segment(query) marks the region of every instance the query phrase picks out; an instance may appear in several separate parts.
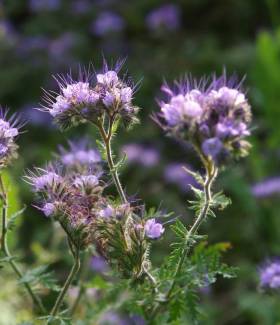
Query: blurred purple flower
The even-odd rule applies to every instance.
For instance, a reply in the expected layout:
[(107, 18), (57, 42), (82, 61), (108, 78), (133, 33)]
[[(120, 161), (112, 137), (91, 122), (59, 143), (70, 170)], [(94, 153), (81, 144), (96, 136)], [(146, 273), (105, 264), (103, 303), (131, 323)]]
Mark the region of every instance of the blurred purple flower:
[(119, 15), (113, 12), (109, 11), (103, 11), (105, 12), (101, 12), (94, 22), (91, 24), (90, 28), (92, 33), (96, 34), (98, 36), (105, 36), (106, 34), (120, 32), (124, 29), (125, 25), (123, 18)]
[(61, 4), (61, 0), (29, 0), (29, 9), (35, 12), (44, 11), (51, 11), (59, 9), (59, 8)]
[(263, 288), (274, 289), (279, 289), (280, 287), (280, 262), (279, 260), (275, 260), (265, 264), (260, 270), (260, 284)]
[(272, 177), (274, 178), (267, 179), (255, 184), (251, 188), (251, 192), (253, 195), (254, 196), (258, 198), (262, 198), (269, 197), (273, 195), (278, 194), (280, 193), (280, 177)]
[(152, 167), (158, 164), (159, 162), (160, 156), (158, 151), (154, 148), (150, 147), (146, 147), (143, 145), (138, 144), (134, 143), (133, 143), (123, 146), (122, 151), (127, 155), (127, 159), (129, 163), (136, 163), (142, 165), (146, 167)]
[(65, 55), (69, 55), (69, 53), (72, 49), (76, 43), (77, 39), (77, 38), (76, 34), (68, 32), (62, 34), (57, 38), (49, 42), (49, 48), (48, 46), (49, 54), (52, 58), (56, 58), (60, 59), (65, 60)]
[(108, 264), (104, 258), (100, 256), (93, 256), (91, 259), (90, 264), (90, 268), (95, 272), (99, 273), (103, 273), (107, 272), (109, 268), (108, 265)]
[[(164, 177), (167, 182), (175, 184), (181, 189), (185, 191), (189, 189), (189, 185), (194, 185), (192, 186), (198, 187), (198, 185), (196, 181), (193, 176), (192, 176), (183, 169), (184, 164), (178, 163), (172, 163), (168, 165), (167, 165), (164, 171)], [(192, 169), (190, 168), (188, 167), (188, 169)]]
[(34, 104), (26, 104), (28, 105), (24, 105), (21, 109), (21, 112), (24, 117), (25, 120), (32, 125), (41, 127), (48, 128), (52, 127), (52, 120), (50, 116), (36, 109), (33, 108), (37, 106)]
[(84, 14), (88, 12), (91, 8), (92, 5), (89, 0), (73, 0), (72, 7), (73, 13), (76, 14)]
[(170, 30), (171, 31), (176, 30), (180, 27), (181, 21), (181, 15), (180, 8), (177, 6), (173, 4), (165, 4), (149, 13), (146, 18), (146, 23), (148, 28), (153, 31), (159, 30), (162, 28), (166, 30)]

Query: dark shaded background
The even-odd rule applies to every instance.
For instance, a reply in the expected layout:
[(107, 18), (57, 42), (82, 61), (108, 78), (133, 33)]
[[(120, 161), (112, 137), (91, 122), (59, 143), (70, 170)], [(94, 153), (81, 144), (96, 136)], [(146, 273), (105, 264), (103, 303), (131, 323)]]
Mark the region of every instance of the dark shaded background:
[[(20, 137), (20, 158), (10, 169), (10, 176), (13, 182), (14, 204), (28, 204), (28, 209), (19, 224), (19, 229), (11, 244), (19, 250), (28, 264), (51, 263), (63, 279), (68, 260), (63, 253), (64, 242), (54, 243), (53, 229), (49, 221), (31, 206), (33, 195), (21, 178), (26, 169), (51, 159), (59, 144), (66, 144), (68, 139), (79, 139), (85, 135), (90, 136), (94, 145), (94, 131), (84, 126), (63, 134), (52, 124), (47, 114), (31, 110), (38, 107), (42, 93), (41, 88), (56, 89), (51, 74), (68, 72), (71, 67), (75, 72), (79, 64), (93, 63), (97, 70), (101, 67), (103, 55), (110, 63), (119, 58), (127, 57), (126, 67), (135, 80), (143, 79), (135, 100), (136, 104), (143, 108), (140, 113), (141, 123), (130, 132), (123, 130), (115, 142), (115, 150), (120, 153), (123, 145), (138, 143), (144, 151), (148, 149), (153, 158), (129, 160), (128, 166), (123, 170), (122, 181), (130, 195), (136, 194), (149, 206), (158, 206), (167, 211), (174, 211), (187, 222), (191, 222), (191, 214), (186, 208), (186, 202), (189, 195), (187, 186), (177, 182), (181, 179), (171, 167), (179, 163), (186, 163), (200, 169), (196, 158), (190, 149), (165, 137), (163, 133), (151, 119), (150, 114), (158, 109), (155, 98), (159, 96), (159, 89), (164, 77), (169, 82), (187, 73), (191, 73), (197, 77), (214, 72), (221, 73), (224, 66), (229, 73), (236, 72), (240, 77), (247, 76), (245, 83), (254, 113), (254, 131), (251, 139), (253, 146), (249, 157), (232, 165), (220, 175), (216, 189), (223, 188), (233, 201), (232, 206), (205, 225), (203, 231), (208, 233), (210, 242), (226, 241), (231, 243), (232, 248), (225, 258), (228, 262), (240, 268), (237, 279), (229, 281), (222, 280), (201, 294), (203, 303), (202, 308), (206, 315), (204, 324), (275, 324), (280, 321), (280, 296), (263, 294), (258, 288), (258, 268), (266, 259), (280, 255), (280, 217), (278, 212), (280, 187), (280, 127), (280, 3), (276, 0), (187, 0), (169, 2), (150, 0), (123, 1), (119, 0), (59, 0), (7, 0), (0, 3), (0, 103), (14, 111), (21, 112), (29, 122), (25, 127), (26, 132)], [(18, 311), (17, 318), (26, 317), (21, 308), (22, 302), (9, 281), (5, 281), (0, 299), (2, 307), (6, 315), (3, 325), (9, 324), (15, 307)], [(153, 29), (149, 28), (147, 20), (152, 11), (172, 2), (178, 12), (177, 28), (172, 28), (171, 23), (163, 23)], [(119, 16), (106, 33), (101, 33), (94, 27), (101, 14), (109, 12)], [(159, 263), (169, 246), (170, 234), (166, 235), (165, 242), (158, 244), (153, 252), (155, 263)], [(260, 182), (258, 195), (253, 195), (252, 186)], [(267, 179), (273, 179), (273, 185), (262, 182)], [(167, 168), (171, 168), (171, 176), (167, 177)], [(56, 254), (52, 247), (61, 247)], [(13, 302), (5, 305), (7, 297)]]

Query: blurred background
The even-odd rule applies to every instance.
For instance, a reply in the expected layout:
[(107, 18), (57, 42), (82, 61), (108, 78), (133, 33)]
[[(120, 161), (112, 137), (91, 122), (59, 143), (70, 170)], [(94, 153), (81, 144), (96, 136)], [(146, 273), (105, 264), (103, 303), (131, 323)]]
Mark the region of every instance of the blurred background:
[[(97, 71), (102, 67), (103, 55), (110, 63), (119, 58), (127, 58), (125, 67), (136, 82), (142, 79), (141, 86), (135, 97), (136, 104), (142, 108), (140, 113), (141, 123), (131, 131), (122, 130), (115, 142), (115, 151), (120, 157), (125, 150), (129, 162), (122, 172), (122, 181), (128, 193), (142, 199), (148, 207), (159, 206), (166, 212), (173, 211), (187, 223), (192, 221), (192, 213), (187, 208), (187, 201), (191, 196), (187, 183), (194, 181), (180, 170), (183, 163), (199, 170), (200, 166), (190, 148), (167, 138), (149, 116), (158, 109), (155, 99), (160, 96), (159, 89), (164, 79), (170, 82), (186, 73), (191, 73), (197, 77), (214, 72), (220, 74), (225, 66), (229, 74), (236, 72), (241, 79), (246, 74), (245, 87), (248, 92), (254, 115), (252, 142), (253, 147), (249, 156), (221, 173), (216, 186), (217, 190), (223, 188), (233, 202), (231, 206), (203, 226), (203, 233), (209, 233), (209, 242), (230, 242), (232, 247), (227, 253), (225, 259), (228, 263), (239, 267), (238, 277), (230, 281), (222, 280), (201, 292), (202, 310), (205, 315), (203, 324), (275, 324), (280, 322), (280, 295), (263, 294), (259, 289), (258, 270), (266, 260), (280, 256), (280, 218), (279, 211), (280, 177), (280, 3), (276, 0), (184, 0), (178, 1), (142, 0), (7, 0), (0, 3), (0, 103), (21, 114), (28, 123), (24, 128), (26, 132), (19, 138), (20, 156), (5, 176), (10, 185), (12, 209), (16, 210), (25, 203), (28, 207), (10, 241), (11, 246), (28, 266), (51, 263), (58, 277), (64, 279), (72, 259), (66, 256), (63, 237), (40, 212), (33, 207), (34, 198), (29, 186), (21, 179), (27, 169), (33, 166), (43, 166), (45, 162), (51, 160), (59, 144), (66, 145), (68, 140), (80, 139), (86, 135), (95, 143), (96, 136), (93, 130), (84, 126), (62, 133), (52, 123), (48, 115), (31, 108), (38, 107), (42, 93), (41, 88), (56, 89), (52, 74), (77, 70), (78, 65), (93, 63)], [(0, 271), (0, 325), (14, 324), (29, 317), (22, 292), (17, 289), (13, 276), (7, 268)], [(167, 230), (165, 241), (155, 245), (152, 253), (154, 264), (160, 263), (164, 254), (169, 250), (169, 244), (172, 237)], [(112, 318), (107, 324), (117, 324), (117, 318)], [(92, 268), (92, 276), (100, 270)]]

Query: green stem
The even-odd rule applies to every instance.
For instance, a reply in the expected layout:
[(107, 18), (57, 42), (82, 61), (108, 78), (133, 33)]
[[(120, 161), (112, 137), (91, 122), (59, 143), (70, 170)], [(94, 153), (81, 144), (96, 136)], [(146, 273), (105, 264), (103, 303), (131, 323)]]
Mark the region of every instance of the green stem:
[[(177, 279), (180, 273), (185, 260), (189, 252), (190, 248), (189, 242), (192, 237), (196, 234), (199, 228), (207, 216), (211, 203), (212, 197), (211, 192), (211, 188), (214, 181), (217, 175), (218, 170), (215, 166), (211, 167), (211, 163), (206, 165), (206, 179), (204, 185), (204, 189), (205, 199), (204, 204), (199, 214), (194, 223), (191, 227), (185, 239), (185, 243), (183, 251), (175, 271), (172, 283), (166, 295), (166, 302), (168, 302), (175, 288), (177, 281)], [(151, 320), (153, 320), (157, 313), (160, 307), (159, 303), (154, 309), (151, 315)]]
[(106, 132), (104, 128), (103, 124), (98, 125), (99, 131), (105, 145), (106, 152), (108, 165), (114, 182), (121, 199), (123, 203), (127, 203), (127, 200), (119, 178), (117, 169), (114, 163), (112, 155), (111, 141), (112, 137), (112, 131), (113, 123), (112, 119), (110, 119), (108, 131), (108, 135)]
[(72, 281), (79, 270), (80, 268), (80, 253), (78, 249), (76, 249), (73, 255), (74, 257), (74, 263), (72, 268), (67, 278), (63, 287), (58, 296), (54, 306), (52, 310), (50, 315), (54, 317), (55, 316), (56, 316), (59, 310), (65, 296), (72, 282)]
[[(1, 246), (1, 251), (3, 252), (4, 256), (8, 258), (8, 262), (13, 270), (20, 280), (23, 276), (23, 275), (16, 262), (13, 260), (8, 247), (7, 238), (7, 231), (8, 233), (7, 224), (7, 217), (8, 203), (8, 199), (3, 182), (2, 177), (0, 174), (0, 184), (1, 196), (3, 205), (2, 210), (2, 225)], [(34, 293), (29, 283), (24, 282), (26, 283), (23, 283), (27, 291), (31, 297), (33, 301), (33, 302), (39, 309), (41, 313), (46, 313), (46, 310), (42, 303), (41, 299)]]

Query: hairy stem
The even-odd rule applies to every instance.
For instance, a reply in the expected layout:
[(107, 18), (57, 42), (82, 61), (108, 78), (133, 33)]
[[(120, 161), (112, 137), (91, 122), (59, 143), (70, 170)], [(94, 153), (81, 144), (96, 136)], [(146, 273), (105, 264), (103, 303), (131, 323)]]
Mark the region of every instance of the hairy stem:
[[(204, 195), (205, 199), (204, 204), (198, 216), (188, 232), (188, 233), (185, 239), (185, 243), (184, 248), (182, 252), (181, 257), (177, 265), (174, 275), (172, 283), (166, 295), (166, 302), (168, 302), (173, 293), (176, 286), (177, 280), (183, 266), (185, 260), (190, 250), (190, 246), (189, 242), (192, 237), (196, 234), (199, 228), (207, 216), (211, 203), (212, 197), (211, 192), (211, 188), (214, 181), (217, 175), (218, 170), (213, 164), (209, 163), (210, 164), (205, 164), (206, 172), (206, 177), (204, 185)], [(152, 312), (150, 320), (152, 321), (158, 312), (160, 307), (159, 303)]]
[[(3, 204), (2, 211), (2, 223), (1, 246), (1, 250), (6, 258), (8, 259), (8, 262), (13, 270), (16, 274), (19, 279), (20, 279), (24, 276), (23, 275), (20, 269), (17, 264), (13, 259), (10, 253), (7, 241), (7, 231), (8, 233), (7, 224), (8, 201), (8, 198), (5, 189), (4, 185), (1, 174), (0, 176), (0, 185), (2, 204)], [(28, 293), (32, 299), (34, 304), (35, 305), (36, 305), (41, 313), (46, 313), (46, 309), (43, 305), (41, 300), (35, 292), (34, 292), (29, 284), (25, 282), (24, 285)]]
[(52, 310), (50, 315), (54, 317), (55, 316), (56, 316), (59, 311), (60, 307), (67, 292), (72, 282), (72, 281), (79, 270), (80, 268), (80, 253), (78, 249), (75, 249), (75, 251), (73, 255), (74, 257), (74, 263), (72, 268), (67, 278), (63, 287), (58, 296), (54, 306)]
[(122, 201), (123, 203), (127, 203), (127, 200), (119, 178), (117, 169), (114, 163), (112, 155), (111, 141), (112, 137), (112, 133), (113, 121), (110, 119), (108, 130), (107, 134), (105, 130), (103, 124), (98, 125), (99, 131), (103, 141), (105, 145), (106, 152), (108, 165), (115, 185)]

